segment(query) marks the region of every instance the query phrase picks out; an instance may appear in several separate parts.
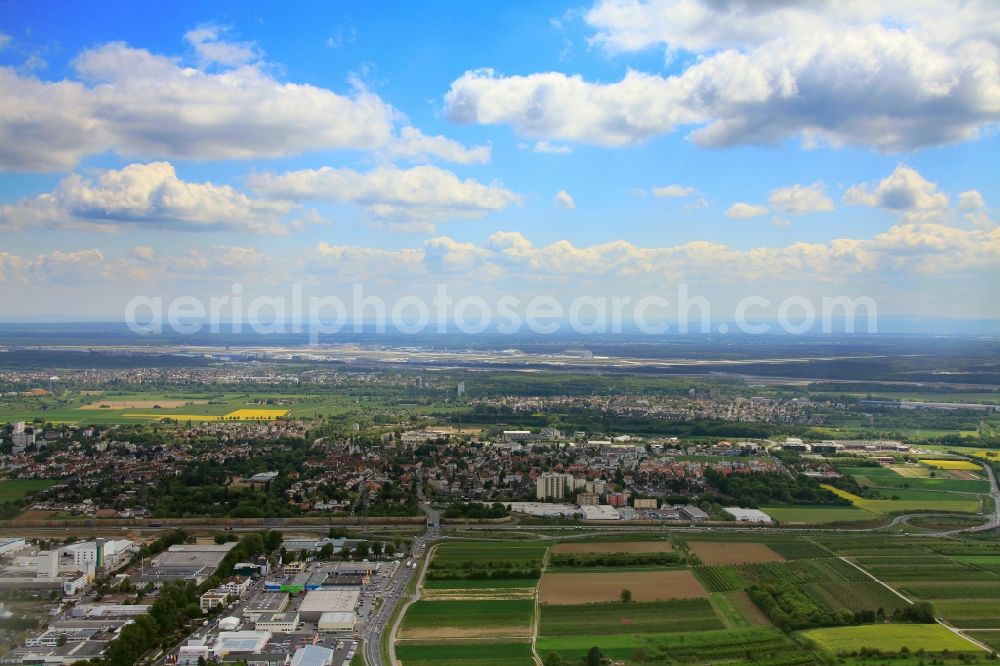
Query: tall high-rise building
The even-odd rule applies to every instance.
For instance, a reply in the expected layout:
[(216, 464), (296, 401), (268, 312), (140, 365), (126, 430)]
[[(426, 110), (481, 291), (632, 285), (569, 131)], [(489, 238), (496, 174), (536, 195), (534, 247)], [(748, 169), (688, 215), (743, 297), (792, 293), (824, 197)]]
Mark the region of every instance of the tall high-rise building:
[(551, 474), (544, 474), (538, 477), (536, 481), (536, 497), (541, 500), (550, 499), (565, 499), (568, 490), (574, 489), (574, 480), (572, 474), (562, 474), (555, 473)]

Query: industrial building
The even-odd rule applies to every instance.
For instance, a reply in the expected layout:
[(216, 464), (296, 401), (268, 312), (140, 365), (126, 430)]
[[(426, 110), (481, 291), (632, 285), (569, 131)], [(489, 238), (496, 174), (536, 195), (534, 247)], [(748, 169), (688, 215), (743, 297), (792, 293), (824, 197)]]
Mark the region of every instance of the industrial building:
[(773, 522), (771, 517), (762, 511), (755, 509), (745, 509), (737, 507), (725, 507), (723, 511), (732, 516), (737, 521), (742, 522), (765, 523), (769, 523)]
[(273, 633), (290, 633), (294, 631), (299, 623), (299, 613), (295, 612), (282, 612), (278, 613), (263, 613), (254, 621), (254, 629), (257, 631), (269, 631)]
[(356, 614), (353, 612), (324, 612), (320, 617), (317, 623), (318, 630), (322, 632), (350, 632), (354, 630), (356, 622)]
[(130, 552), (134, 544), (131, 540), (124, 539), (120, 540), (110, 540), (98, 539), (90, 541), (79, 542), (62, 547), (60, 554), (62, 560), (68, 563), (72, 561), (74, 567), (82, 570), (88, 562), (93, 563), (96, 568), (114, 567)]
[(339, 589), (335, 590), (323, 589), (323, 590), (308, 591), (299, 608), (299, 612), (302, 620), (308, 622), (318, 622), (323, 613), (334, 612), (349, 612), (353, 613), (360, 597), (360, 591), (356, 589)]
[(334, 651), (325, 647), (313, 645), (308, 645), (298, 649), (292, 656), (290, 666), (330, 666), (333, 662)]
[(15, 552), (16, 551), (26, 547), (26, 540), (22, 537), (16, 537), (12, 538), (0, 538), (0, 556)]
[(283, 612), (288, 606), (290, 597), (287, 593), (281, 592), (263, 592), (252, 599), (250, 603), (243, 609), (243, 614), (246, 619), (251, 621), (255, 621), (262, 615), (266, 613), (276, 613)]
[(615, 508), (609, 505), (586, 505), (581, 507), (585, 520), (599, 520), (603, 521), (612, 520), (620, 520), (621, 516)]
[(232, 632), (220, 632), (216, 641), (211, 651), (216, 657), (223, 658), (234, 652), (254, 654), (261, 653), (273, 635), (269, 632), (261, 631), (236, 631)]
[(706, 520), (709, 516), (706, 512), (697, 507), (689, 505), (687, 505), (680, 508), (680, 515), (689, 520), (696, 521)]
[(172, 546), (166, 551), (156, 556), (143, 568), (142, 577), (145, 581), (160, 582), (175, 580), (190, 580), (200, 584), (211, 576), (227, 553), (235, 546), (235, 541), (224, 544), (180, 544)]

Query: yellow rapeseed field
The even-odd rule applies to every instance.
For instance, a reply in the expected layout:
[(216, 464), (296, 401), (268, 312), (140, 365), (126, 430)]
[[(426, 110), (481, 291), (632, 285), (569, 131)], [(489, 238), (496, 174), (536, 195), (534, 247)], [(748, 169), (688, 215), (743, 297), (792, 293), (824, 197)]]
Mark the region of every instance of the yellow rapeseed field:
[(280, 417), (286, 416), (289, 410), (273, 409), (239, 409), (220, 417), (224, 420), (274, 420)]
[(937, 467), (941, 469), (952, 470), (979, 470), (980, 466), (970, 461), (962, 460), (940, 459), (922, 459), (920, 462), (927, 465)]

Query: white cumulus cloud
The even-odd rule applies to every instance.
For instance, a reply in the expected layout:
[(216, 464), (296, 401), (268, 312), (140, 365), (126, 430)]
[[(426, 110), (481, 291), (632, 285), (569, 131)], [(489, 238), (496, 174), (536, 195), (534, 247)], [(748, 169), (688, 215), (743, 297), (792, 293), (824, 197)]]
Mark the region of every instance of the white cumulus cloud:
[(692, 187), (678, 184), (671, 184), (665, 186), (652, 188), (651, 192), (655, 197), (662, 198), (681, 198), (693, 195), (697, 193), (696, 189)]
[(460, 164), (487, 164), (491, 159), (491, 146), (484, 145), (467, 148), (459, 142), (440, 135), (430, 136), (413, 127), (402, 127), (399, 136), (389, 141), (383, 152), (390, 158), (404, 158), (417, 162), (426, 162), (438, 159)]
[(903, 220), (910, 222), (933, 221), (942, 219), (948, 212), (949, 199), (947, 194), (939, 190), (937, 184), (926, 180), (921, 174), (911, 167), (900, 164), (891, 174), (876, 184), (864, 183), (852, 186), (845, 193), (843, 199), (845, 203), (852, 205), (862, 205), (886, 209), (901, 215)]
[(572, 196), (564, 190), (559, 190), (553, 198), (553, 200), (557, 207), (565, 209), (575, 209), (575, 203)]
[(835, 210), (835, 205), (825, 191), (823, 183), (818, 182), (808, 186), (797, 184), (789, 187), (773, 189), (769, 194), (768, 201), (771, 206), (781, 212), (788, 215), (801, 215), (814, 212), (830, 212)]
[(85, 51), (73, 63), (79, 79), (50, 82), (19, 74), (9, 67), (0, 68), (0, 87), (7, 92), (0, 98), (0, 168), (43, 171), (70, 168), (85, 155), (111, 150), (126, 156), (156, 156), (194, 159), (239, 159), (280, 156), (320, 149), (368, 149), (380, 147), (390, 139), (395, 111), (376, 95), (360, 87), (345, 96), (316, 86), (280, 82), (259, 64), (243, 64), (213, 72), (182, 66), (175, 60), (116, 42)]
[(120, 226), (148, 226), (184, 230), (236, 230), (260, 233), (288, 233), (282, 218), (294, 207), (290, 202), (252, 198), (228, 185), (188, 182), (179, 178), (173, 166), (165, 161), (145, 164), (132, 164), (118, 170), (106, 170), (91, 178), (73, 174), (62, 180), (53, 191), (0, 207), (0, 230), (10, 231), (44, 228), (78, 228), (111, 230)]
[(273, 198), (300, 202), (318, 201), (358, 204), (378, 220), (410, 222), (438, 222), (456, 218), (476, 219), (492, 212), (502, 210), (521, 201), (521, 196), (498, 185), (486, 185), (472, 179), (462, 180), (452, 172), (429, 164), (406, 169), (385, 165), (365, 173), (346, 168), (327, 167), (286, 172), (282, 174), (256, 174), (248, 180), (250, 187), (259, 193)]
[(726, 216), (732, 219), (749, 219), (766, 215), (769, 212), (767, 206), (751, 204), (743, 202), (736, 202), (729, 207), (725, 212)]
[(505, 77), (490, 69), (469, 71), (454, 81), (444, 100), (449, 117), (460, 122), (512, 125), (521, 135), (544, 140), (558, 139), (605, 146), (631, 145), (690, 125), (694, 142), (707, 147), (778, 143), (795, 136), (806, 146), (854, 144), (891, 152), (972, 139), (1000, 120), (1000, 4), (989, 0), (970, 1), (957, 7), (950, 2), (867, 2), (805, 3), (690, 0), (602, 0), (586, 15), (587, 22), (597, 30), (595, 40), (613, 51), (631, 51), (662, 45), (670, 56), (682, 51), (698, 55), (677, 74), (668, 76), (631, 70), (619, 82), (596, 83), (555, 71)]

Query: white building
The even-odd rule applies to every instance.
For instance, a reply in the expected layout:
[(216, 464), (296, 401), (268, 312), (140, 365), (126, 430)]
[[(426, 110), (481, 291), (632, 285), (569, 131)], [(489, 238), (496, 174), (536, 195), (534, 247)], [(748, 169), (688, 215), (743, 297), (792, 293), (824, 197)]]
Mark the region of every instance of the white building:
[(58, 577), (59, 569), (59, 556), (57, 551), (40, 551), (37, 558), (36, 573), (38, 578), (54, 579)]
[(260, 654), (272, 637), (272, 633), (265, 631), (235, 631), (231, 632), (220, 632), (211, 652), (218, 658), (222, 658), (233, 652), (241, 652), (255, 654)]
[(220, 584), (219, 589), (226, 592), (234, 597), (242, 597), (249, 590), (251, 583), (251, 579), (238, 576), (236, 576), (226, 581), (221, 585)]
[(72, 558), (73, 564), (76, 568), (84, 570), (87, 563), (93, 563), (95, 567), (110, 567), (115, 566), (133, 545), (132, 541), (127, 539), (117, 540), (100, 540), (80, 542), (63, 547), (61, 551), (62, 557), (68, 560)]
[(229, 596), (227, 592), (220, 590), (209, 590), (202, 594), (199, 600), (199, 604), (200, 608), (203, 612), (207, 612), (217, 607), (223, 606), (227, 603)]
[(574, 477), (570, 474), (543, 474), (536, 479), (536, 498), (540, 500), (552, 499), (559, 500), (564, 499), (568, 490), (574, 489)]
[(545, 517), (574, 517), (580, 512), (574, 505), (562, 503), (517, 502), (510, 502), (506, 504), (511, 511), (531, 515)]
[(308, 622), (318, 622), (324, 613), (335, 612), (354, 612), (360, 597), (360, 590), (356, 588), (339, 590), (329, 590), (325, 589), (308, 591), (299, 608), (301, 619)]
[(585, 505), (580, 507), (584, 515), (584, 520), (620, 520), (621, 516), (613, 506), (609, 505)]
[(218, 624), (220, 631), (235, 631), (241, 623), (239, 618), (231, 616), (220, 619)]
[(85, 574), (73, 580), (63, 581), (63, 594), (66, 596), (72, 596), (78, 594), (84, 590), (89, 580), (88, 576)]
[(255, 631), (268, 631), (274, 633), (290, 633), (294, 632), (299, 623), (299, 613), (295, 612), (283, 612), (279, 613), (265, 613), (258, 617), (254, 624)]
[(723, 509), (737, 521), (743, 522), (766, 523), (773, 522), (771, 517), (764, 512), (754, 509), (745, 509), (737, 507), (727, 507)]
[(308, 645), (298, 649), (292, 656), (290, 666), (328, 666), (332, 665), (334, 652), (332, 649), (314, 645)]
[(12, 538), (4, 538), (0, 539), (0, 555), (11, 553), (26, 547), (26, 540), (22, 537), (16, 537)]
[(13, 446), (23, 449), (28, 446), (36, 443), (36, 437), (34, 431), (13, 433), (11, 439)]
[(354, 630), (356, 623), (356, 614), (353, 612), (326, 612), (321, 615), (317, 625), (318, 631), (335, 632), (349, 632)]

